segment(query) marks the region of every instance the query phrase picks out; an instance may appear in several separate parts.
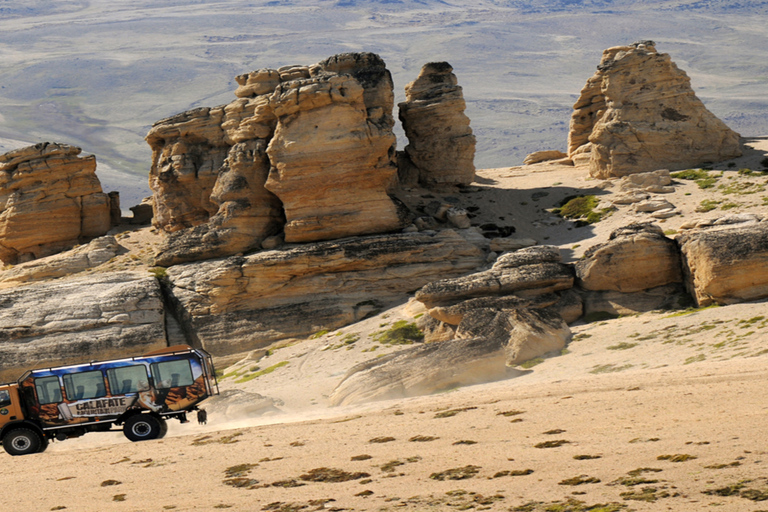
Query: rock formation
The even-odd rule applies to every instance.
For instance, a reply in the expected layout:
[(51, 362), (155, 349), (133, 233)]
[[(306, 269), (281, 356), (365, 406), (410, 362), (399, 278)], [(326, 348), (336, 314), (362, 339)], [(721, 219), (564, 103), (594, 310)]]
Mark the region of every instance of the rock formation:
[(0, 273), (0, 289), (36, 282), (63, 277), (88, 270), (107, 262), (118, 254), (120, 247), (113, 236), (105, 236), (94, 239), (89, 243), (59, 254), (53, 255), (17, 265)]
[(279, 339), (308, 335), (321, 330), (337, 328), (359, 320), (407, 298), (409, 293), (440, 277), (466, 274), (481, 265), (485, 259), (484, 253), (450, 229), (436, 233), (416, 233), (370, 236), (310, 244), (209, 261), (177, 265), (168, 269), (169, 294), (175, 304), (176, 316), (181, 320), (189, 340), (204, 347), (215, 355), (224, 355), (259, 348)]
[(768, 222), (748, 222), (730, 226), (726, 224), (705, 229), (688, 232), (677, 239), (681, 249), (686, 288), (694, 298), (698, 306), (705, 306), (715, 303), (723, 305), (768, 298), (768, 275), (765, 271), (768, 266)]
[(586, 290), (611, 290), (626, 293), (636, 292), (669, 284), (682, 282), (680, 256), (675, 242), (665, 236), (661, 228), (654, 224), (632, 224), (612, 232), (608, 242), (594, 246), (585, 252), (584, 257), (577, 262), (575, 266), (579, 285)]
[(399, 116), (409, 141), (399, 165), (405, 169), (413, 166), (417, 175), (409, 178), (406, 171), (401, 172), (403, 181), (416, 181), (427, 187), (446, 185), (467, 185), (474, 181), (474, 157), (476, 140), (469, 125), (470, 121), (464, 113), (466, 107), (461, 87), (457, 85), (457, 79), (451, 66), (446, 62), (433, 62), (423, 66), (417, 79), (406, 86), (406, 101), (399, 104)]
[(706, 162), (717, 162), (741, 155), (739, 136), (708, 111), (692, 90), (689, 77), (672, 62), (668, 54), (658, 53), (652, 40), (606, 49), (597, 71), (588, 81), (574, 107), (568, 140), (568, 155), (576, 164), (589, 162), (590, 174), (594, 177), (603, 179), (664, 168), (675, 169), (696, 166)]
[(90, 275), (20, 286), (0, 291), (0, 380), (5, 381), (18, 378), (24, 370), (45, 365), (76, 363), (98, 358), (124, 357), (129, 354), (137, 354), (166, 346), (165, 317), (160, 288), (156, 279), (145, 274), (119, 272)]
[(339, 54), (312, 66), (289, 66), (278, 69), (263, 69), (237, 77), (237, 99), (226, 106), (192, 110), (156, 123), (146, 138), (154, 152), (149, 184), (154, 191), (155, 225), (170, 234), (156, 261), (163, 265), (236, 254), (259, 248), (263, 240), (284, 230), (286, 242), (308, 242), (392, 231), (403, 227), (404, 217), (387, 193), (395, 182), (395, 137), (392, 131), (393, 86), (390, 74), (381, 58), (371, 53)]
[(96, 161), (94, 156), (80, 157), (81, 149), (70, 145), (55, 143), (41, 143), (0, 155), (0, 237), (0, 261), (6, 264), (13, 264), (53, 254), (95, 237), (104, 235), (111, 228), (109, 196), (103, 193), (100, 183), (95, 173)]
[[(396, 230), (404, 225), (395, 205), (386, 193), (397, 173), (393, 162), (395, 137), (392, 131), (391, 112), (393, 103), (391, 98), (392, 82), (382, 62), (373, 62), (375, 55), (361, 62), (350, 62), (337, 56), (330, 67), (327, 60), (311, 70), (316, 75), (309, 79), (291, 81), (280, 85), (269, 100), (279, 122), (267, 151), (273, 167), (265, 186), (282, 200), (286, 215), (285, 242), (303, 242), (324, 240)], [(381, 70), (378, 76), (362, 84), (352, 75), (330, 74), (331, 70), (348, 68), (356, 64)], [(373, 91), (366, 97), (365, 87)]]

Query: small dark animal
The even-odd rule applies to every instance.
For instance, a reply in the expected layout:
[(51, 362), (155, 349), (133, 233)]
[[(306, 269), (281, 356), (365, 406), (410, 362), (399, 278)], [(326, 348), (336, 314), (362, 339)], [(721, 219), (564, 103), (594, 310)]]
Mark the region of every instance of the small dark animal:
[(203, 409), (199, 409), (197, 413), (197, 417), (198, 423), (202, 425), (207, 424), (207, 412)]

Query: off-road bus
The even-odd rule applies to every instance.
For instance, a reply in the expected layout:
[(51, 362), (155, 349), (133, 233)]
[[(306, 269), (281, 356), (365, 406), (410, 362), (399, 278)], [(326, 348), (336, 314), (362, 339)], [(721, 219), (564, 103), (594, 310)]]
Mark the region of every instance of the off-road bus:
[(26, 371), (16, 382), (0, 385), (0, 438), (6, 451), (13, 456), (43, 452), (51, 441), (78, 437), (88, 432), (115, 430), (113, 426), (121, 426), (125, 436), (132, 441), (138, 441), (162, 438), (167, 432), (167, 419), (174, 418), (187, 423), (186, 413), (196, 409), (200, 402), (211, 396), (219, 393), (211, 356), (207, 352), (184, 345), (180, 345), (151, 352), (142, 356)]

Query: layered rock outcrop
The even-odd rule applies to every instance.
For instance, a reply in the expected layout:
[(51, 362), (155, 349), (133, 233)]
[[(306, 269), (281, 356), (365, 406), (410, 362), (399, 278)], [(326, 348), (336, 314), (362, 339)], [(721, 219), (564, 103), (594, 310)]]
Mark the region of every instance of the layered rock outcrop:
[(94, 156), (80, 157), (81, 149), (71, 145), (46, 142), (16, 150), (0, 155), (0, 261), (6, 264), (14, 264), (53, 254), (95, 237), (104, 235), (111, 228), (109, 196), (103, 192), (95, 172), (96, 160)]
[(106, 236), (97, 238), (86, 244), (69, 251), (20, 264), (0, 272), (0, 289), (14, 287), (19, 285), (59, 278), (82, 272), (94, 268), (107, 262), (116, 256), (121, 249), (114, 236)]
[[(470, 120), (464, 113), (466, 106), (461, 88), (451, 66), (446, 62), (433, 62), (423, 66), (417, 79), (405, 86), (406, 101), (399, 104), (399, 116), (409, 142), (404, 151), (401, 165), (401, 179), (417, 181), (427, 187), (446, 185), (467, 185), (474, 181), (474, 157), (476, 140), (470, 127)], [(406, 170), (412, 168), (416, 171), (410, 173)]]
[(22, 372), (34, 367), (82, 362), (97, 358), (123, 357), (129, 354), (137, 354), (167, 346), (165, 331), (165, 316), (160, 287), (155, 277), (129, 272), (117, 272), (85, 276), (20, 286), (0, 291), (0, 378), (4, 381), (18, 378)]
[(415, 233), (371, 236), (302, 245), (287, 249), (258, 252), (250, 255), (174, 266), (168, 269), (169, 292), (175, 304), (176, 316), (181, 320), (190, 341), (218, 355), (236, 353), (265, 346), (274, 340), (307, 335), (321, 330), (337, 328), (359, 320), (406, 299), (409, 293), (440, 277), (465, 274), (480, 266), (484, 260), (483, 252), (450, 229), (437, 233)]
[(615, 47), (605, 50), (597, 71), (587, 82), (574, 106), (568, 140), (568, 156), (576, 163), (588, 163), (591, 176), (603, 179), (663, 168), (675, 169), (695, 166), (707, 162), (717, 162), (742, 155), (739, 136), (708, 111), (692, 90), (689, 77), (672, 62), (669, 55), (657, 52), (653, 41), (643, 41), (626, 46)]
[(762, 222), (749, 222), (736, 226), (723, 225), (686, 233), (678, 238), (682, 256), (686, 287), (694, 298), (698, 306), (705, 306), (715, 303), (723, 305), (768, 298), (768, 275), (765, 271), (768, 266), (768, 222)]
[(170, 234), (156, 261), (162, 265), (230, 255), (258, 248), (264, 239), (283, 230), (285, 242), (308, 242), (392, 231), (404, 226), (404, 215), (388, 195), (396, 180), (394, 121), (392, 114), (394, 96), (391, 76), (380, 56), (368, 53), (339, 54), (312, 66), (289, 66), (278, 69), (263, 69), (237, 77), (237, 99), (226, 106), (192, 110), (156, 123), (146, 138), (154, 152), (149, 184), (154, 191), (155, 225)]

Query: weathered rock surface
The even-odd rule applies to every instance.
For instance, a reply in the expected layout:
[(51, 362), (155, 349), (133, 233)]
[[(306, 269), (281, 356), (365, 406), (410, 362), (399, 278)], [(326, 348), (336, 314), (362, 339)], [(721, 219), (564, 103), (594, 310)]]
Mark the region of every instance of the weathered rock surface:
[(675, 241), (666, 237), (660, 227), (654, 224), (633, 224), (612, 232), (608, 242), (590, 248), (576, 264), (576, 273), (579, 285), (586, 290), (610, 290), (626, 293), (633, 293), (674, 283), (682, 282), (681, 266), (679, 252)]
[(425, 186), (470, 184), (474, 179), (474, 157), (476, 140), (471, 131), (469, 118), (463, 113), (466, 107), (461, 87), (457, 85), (457, 79), (453, 72), (453, 68), (446, 62), (436, 62), (424, 65), (417, 79), (405, 87), (406, 101), (399, 104), (399, 116), (409, 141), (403, 156), (408, 161), (401, 163), (403, 167), (414, 166), (418, 171), (418, 182)]
[(465, 274), (480, 266), (484, 260), (484, 253), (450, 229), (437, 233), (416, 233), (372, 236), (311, 244), (205, 262), (183, 264), (168, 268), (169, 290), (190, 339), (218, 356), (258, 348), (278, 339), (304, 335), (349, 324), (406, 298), (409, 293), (440, 277)]
[(515, 294), (522, 297), (529, 297), (573, 287), (574, 277), (573, 270), (568, 266), (560, 263), (561, 257), (558, 248), (551, 246), (536, 246), (505, 254), (498, 258), (491, 269), (461, 277), (433, 282), (416, 292), (416, 299), (422, 302), (429, 309), (439, 306), (451, 305), (470, 298)]
[(157, 264), (164, 265), (231, 255), (259, 248), (264, 240), (284, 230), (286, 242), (305, 242), (392, 231), (404, 227), (404, 215), (386, 192), (394, 185), (396, 172), (392, 109), (394, 102), (392, 78), (380, 56), (369, 53), (339, 54), (312, 66), (289, 66), (278, 69), (262, 69), (238, 77), (237, 99), (224, 106), (192, 110), (156, 123), (146, 138), (154, 152), (149, 184), (154, 192), (154, 225), (170, 234), (157, 256)]
[(531, 165), (537, 163), (555, 160), (560, 160), (568, 158), (568, 154), (562, 152), (558, 150), (543, 150), (541, 151), (537, 151), (527, 155), (524, 161), (524, 165)]
[(424, 395), (456, 387), (494, 381), (521, 375), (527, 372), (505, 367), (505, 350), (498, 339), (490, 338), (475, 338), (471, 339), (458, 339), (437, 343), (424, 344), (417, 347), (398, 352), (354, 366), (330, 395), (329, 400), (332, 405), (344, 405), (372, 401)]
[(708, 111), (692, 90), (689, 77), (672, 62), (668, 54), (658, 53), (653, 42), (643, 41), (627, 46), (616, 47), (605, 50), (597, 71), (588, 81), (574, 107), (568, 141), (568, 153), (576, 163), (578, 155), (590, 154), (589, 166), (591, 176), (603, 179), (664, 168), (677, 169), (699, 165), (705, 162), (717, 162), (741, 155), (739, 136)]
[(347, 75), (324, 75), (305, 80), (298, 80), (282, 84), (269, 100), (278, 119), (278, 125), (267, 151), (273, 166), (265, 187), (282, 200), (286, 215), (285, 242), (307, 242), (390, 231), (403, 227), (403, 222), (395, 204), (386, 193), (397, 172), (392, 160), (395, 137), (388, 122), (383, 127), (368, 119), (368, 111), (364, 98), (364, 89), (357, 80)]
[(7, 288), (29, 283), (59, 278), (84, 271), (98, 266), (107, 262), (118, 254), (120, 247), (113, 236), (105, 236), (94, 239), (89, 243), (69, 251), (20, 264), (6, 270), (0, 271), (0, 289)]
[(687, 232), (676, 239), (680, 246), (686, 287), (700, 307), (714, 303), (721, 304), (728, 304), (768, 298), (768, 222), (758, 222), (734, 226), (714, 227), (706, 230)]
[(100, 183), (95, 173), (96, 161), (94, 156), (80, 157), (81, 149), (71, 145), (46, 142), (12, 151), (0, 156), (0, 238), (0, 261), (6, 264), (13, 264), (54, 254), (95, 237), (104, 235), (111, 228), (109, 196), (103, 193)]
[(154, 277), (130, 272), (117, 272), (91, 275), (14, 287), (0, 292), (0, 379), (6, 380), (18, 378), (23, 371), (36, 367), (81, 362), (94, 359), (117, 357), (145, 352), (166, 346), (164, 326), (164, 312), (159, 284)]

